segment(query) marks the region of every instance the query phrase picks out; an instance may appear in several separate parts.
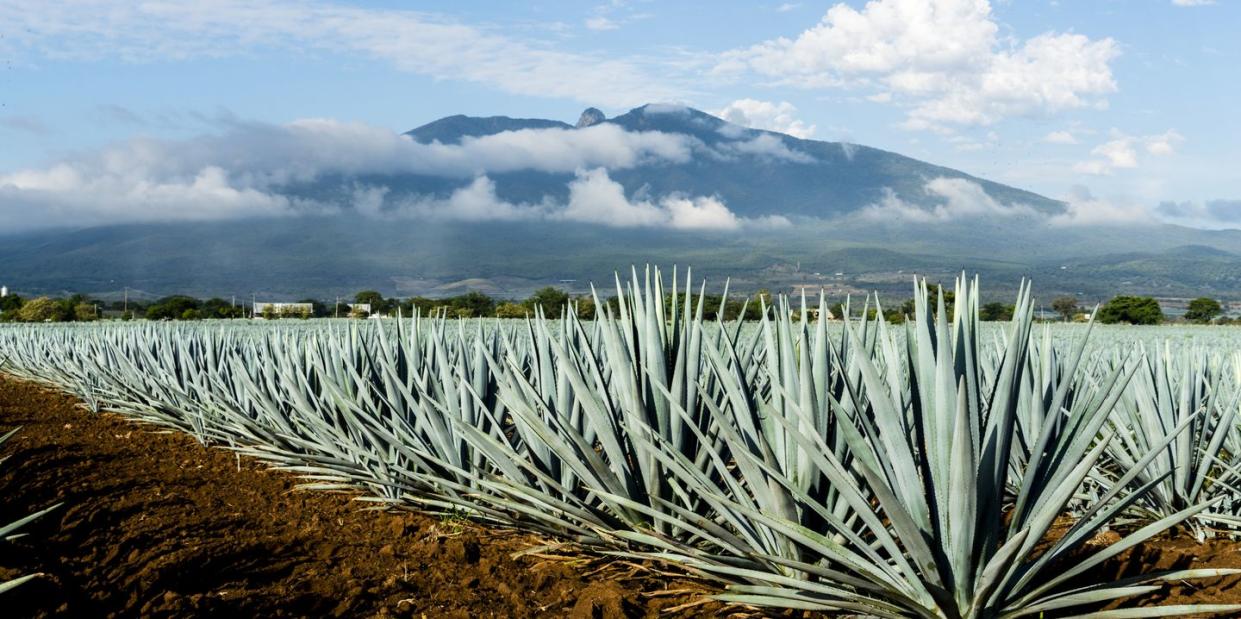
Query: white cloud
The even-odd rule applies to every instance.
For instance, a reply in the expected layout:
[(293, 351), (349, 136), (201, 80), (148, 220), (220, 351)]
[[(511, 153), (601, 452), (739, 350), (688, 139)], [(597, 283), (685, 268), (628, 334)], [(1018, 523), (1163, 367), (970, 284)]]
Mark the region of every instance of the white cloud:
[(1215, 4), (1215, 0), (1172, 0), (1173, 5), (1181, 7), (1190, 7), (1203, 6)]
[(389, 63), (399, 70), (444, 79), (476, 82), (519, 95), (572, 99), (597, 105), (628, 106), (650, 101), (682, 98), (686, 89), (669, 86), (674, 67), (647, 60), (617, 58), (552, 50), (537, 42), (526, 42), (489, 29), (462, 24), (436, 15), (407, 10), (368, 8), (342, 3), (283, 0), (221, 0), (207, 3), (100, 0), (89, 2), (51, 3), (40, 0), (8, 0), (0, 5), (0, 45), (55, 59), (119, 58), (133, 63), (238, 56), (273, 50), (354, 55)]
[(1044, 136), (1042, 141), (1050, 144), (1073, 145), (1077, 144), (1078, 141), (1074, 135), (1068, 131), (1053, 131)]
[(797, 108), (790, 103), (783, 101), (778, 103), (745, 98), (732, 102), (722, 109), (713, 114), (729, 122), (751, 128), (780, 132), (802, 139), (810, 138), (816, 130), (815, 124), (808, 125), (796, 117)]
[(656, 203), (646, 200), (631, 200), (625, 195), (623, 186), (610, 178), (605, 169), (581, 170), (569, 186), (570, 194), (567, 206), (552, 216), (558, 219), (623, 227), (652, 226), (691, 230), (732, 230), (741, 227), (744, 221), (731, 212), (718, 197), (692, 197), (676, 194), (666, 196)]
[(776, 11), (782, 13), (789, 12), (801, 7), (803, 5), (800, 3), (783, 3), (776, 7)]
[(41, 171), (20, 172), (0, 177), (0, 227), (11, 232), (48, 226), (88, 226), (139, 221), (206, 221), (259, 216), (280, 216), (318, 210), (318, 205), (257, 189), (242, 187), (222, 168), (207, 165), (185, 178), (157, 180), (125, 175), (101, 175), (85, 174), (69, 165), (61, 164)]
[(568, 205), (558, 216), (566, 220), (628, 227), (657, 225), (668, 221), (668, 216), (652, 203), (643, 201), (631, 202), (625, 195), (623, 186), (611, 179), (605, 169), (598, 168), (587, 171), (579, 171), (575, 180), (569, 184), (570, 193)]
[(506, 221), (540, 219), (577, 222), (615, 227), (652, 227), (677, 230), (726, 231), (749, 227), (771, 228), (791, 225), (786, 218), (778, 216), (755, 219), (739, 218), (716, 196), (690, 196), (678, 193), (668, 194), (656, 200), (629, 198), (621, 184), (611, 179), (604, 168), (578, 171), (568, 185), (569, 199), (562, 205), (548, 198), (537, 204), (512, 204), (497, 197), (495, 183), (486, 177), (479, 177), (444, 200), (422, 198), (385, 205), (383, 200), (387, 190), (371, 188), (358, 192), (363, 200), (369, 200), (364, 209), (359, 207), (359, 198), (355, 196), (355, 208), (370, 216), (405, 218), (426, 218), (463, 221)]
[(717, 147), (726, 154), (731, 153), (805, 164), (814, 163), (818, 160), (803, 151), (790, 149), (780, 137), (769, 134), (760, 134), (748, 140), (738, 140), (722, 143)]
[(1080, 162), (1074, 166), (1074, 170), (1080, 173), (1096, 175), (1107, 175), (1118, 169), (1133, 169), (1139, 166), (1139, 147), (1154, 156), (1168, 156), (1174, 154), (1177, 146), (1184, 141), (1184, 137), (1174, 130), (1169, 130), (1161, 134), (1145, 136), (1132, 136), (1113, 129), (1109, 140), (1090, 150), (1095, 159)]
[(1148, 207), (1123, 199), (1107, 199), (1096, 197), (1085, 186), (1076, 186), (1064, 200), (1068, 206), (1066, 212), (1052, 217), (1049, 221), (1055, 225), (1113, 225), (1148, 224), (1157, 221)]
[(619, 29), (620, 25), (607, 17), (598, 16), (590, 18), (585, 21), (585, 25), (588, 29), (596, 31), (606, 31)]
[[(234, 121), (218, 134), (182, 140), (136, 139), (45, 167), (0, 174), (0, 229), (14, 231), (53, 226), (84, 226), (157, 221), (198, 221), (335, 212), (348, 208), (369, 217), (446, 219), (463, 221), (562, 220), (628, 227), (647, 226), (691, 230), (731, 230), (746, 226), (787, 226), (785, 218), (746, 219), (736, 216), (718, 197), (669, 194), (656, 198), (630, 198), (606, 170), (688, 161), (703, 143), (684, 135), (655, 132), (631, 132), (606, 124), (578, 130), (524, 130), (466, 139), (460, 144), (422, 144), (389, 131), (356, 123), (311, 118), (279, 126)], [(490, 175), (524, 170), (570, 174), (567, 201), (545, 197), (541, 202), (513, 204), (499, 197)], [(395, 174), (419, 174), (466, 181), (444, 196), (414, 195), (390, 190), (383, 179)], [(739, 155), (796, 158), (805, 155), (791, 151), (774, 135), (730, 143)], [(317, 183), (313, 198), (305, 197), (307, 183)]]
[(1020, 204), (1002, 204), (993, 198), (977, 183), (966, 179), (941, 177), (928, 181), (923, 188), (926, 193), (936, 200), (937, 204), (929, 208), (907, 202), (890, 189), (878, 203), (863, 208), (860, 212), (860, 217), (878, 220), (896, 219), (905, 221), (926, 223), (955, 221), (960, 218), (1025, 216), (1037, 215), (1037, 211)]
[(1079, 34), (1047, 32), (1021, 42), (1002, 39), (987, 0), (871, 0), (859, 11), (841, 2), (828, 10), (821, 22), (793, 39), (779, 38), (724, 54), (714, 71), (717, 75), (735, 76), (750, 72), (771, 78), (780, 84), (808, 88), (844, 88), (868, 90), (909, 107), (906, 126), (917, 129), (932, 129), (955, 125), (987, 125), (1012, 116), (1052, 113), (1068, 109), (1104, 106), (1106, 95), (1116, 90), (1109, 63), (1119, 54), (1119, 45), (1111, 39), (1092, 40)]
[(1170, 130), (1162, 134), (1145, 137), (1145, 147), (1148, 153), (1157, 156), (1166, 156), (1174, 154), (1176, 148), (1185, 138), (1180, 134), (1174, 130)]
[[(366, 175), (415, 174), (475, 180), (465, 191), (453, 195), (452, 206), (461, 213), (478, 212), (481, 218), (495, 218), (502, 205), (485, 201), (489, 185), (474, 177), (523, 170), (568, 174), (583, 168), (625, 169), (655, 163), (684, 163), (702, 143), (685, 135), (654, 132), (630, 132), (611, 124), (575, 130), (549, 129), (516, 131), (465, 139), (459, 144), (422, 144), (378, 127), (313, 118), (282, 125), (230, 121), (219, 133), (182, 140), (135, 139), (44, 167), (0, 174), (0, 229), (13, 230), (56, 225), (92, 225), (137, 221), (176, 221), (276, 215), (327, 208), (311, 200), (292, 197), (289, 186), (328, 179)], [(378, 209), (385, 196), (364, 191), (353, 196), (361, 210)], [(424, 213), (436, 204), (404, 205)]]

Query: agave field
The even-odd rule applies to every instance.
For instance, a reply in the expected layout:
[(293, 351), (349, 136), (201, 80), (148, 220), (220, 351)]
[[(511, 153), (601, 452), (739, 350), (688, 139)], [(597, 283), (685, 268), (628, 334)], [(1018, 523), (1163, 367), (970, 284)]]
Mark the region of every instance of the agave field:
[[(94, 410), (107, 410), (189, 433), (204, 443), (228, 447), (304, 476), (310, 489), (360, 488), (375, 503), (468, 515), (480, 521), (544, 532), (607, 552), (660, 559), (726, 584), (722, 599), (751, 605), (887, 617), (1034, 617), (1071, 614), (1159, 589), (1164, 583), (1232, 574), (1233, 570), (1193, 568), (1106, 583), (1091, 580), (1093, 570), (1155, 535), (1228, 536), (1241, 527), (1241, 418), (1241, 334), (1225, 329), (1148, 329), (1034, 324), (1033, 293), (1023, 286), (1009, 324), (980, 323), (978, 283), (959, 279), (953, 308), (917, 303), (910, 321), (898, 326), (875, 320), (808, 321), (804, 299), (778, 298), (757, 323), (703, 320), (699, 285), (650, 270), (615, 283), (620, 303), (589, 322), (567, 315), (523, 321), (469, 321), (416, 317), (393, 321), (230, 324), (11, 325), (0, 328), (0, 354), (6, 372), (72, 392)], [(1238, 607), (1207, 605), (1108, 610), (1110, 617), (1237, 611)], [(1120, 535), (1112, 544), (1091, 543), (1103, 531)]]

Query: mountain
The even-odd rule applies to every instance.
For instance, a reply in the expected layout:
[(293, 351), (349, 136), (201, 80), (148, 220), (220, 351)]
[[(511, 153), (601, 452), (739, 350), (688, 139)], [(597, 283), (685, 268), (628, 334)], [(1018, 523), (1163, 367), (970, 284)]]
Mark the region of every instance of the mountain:
[(507, 131), (515, 131), (525, 129), (548, 129), (552, 128), (569, 129), (574, 126), (559, 121), (538, 119), (518, 119), (501, 116), (483, 117), (471, 117), (463, 115), (454, 115), (431, 122), (406, 133), (409, 136), (421, 142), (459, 143), (463, 138), (491, 135)]
[[(930, 209), (944, 202), (944, 197), (926, 188), (932, 179), (958, 179), (974, 183), (999, 204), (1027, 208), (1046, 215), (1064, 212), (1064, 203), (1040, 195), (883, 150), (855, 144), (800, 139), (782, 133), (745, 128), (689, 107), (646, 105), (609, 119), (594, 107), (584, 112), (576, 127), (553, 120), (452, 116), (432, 122), (405, 133), (421, 143), (458, 144), (467, 139), (526, 129), (573, 129), (610, 125), (632, 132), (653, 132), (690, 137), (703, 153), (685, 162), (663, 162), (657, 166), (639, 166), (608, 170), (611, 179), (620, 183), (629, 195), (640, 191), (651, 195), (682, 194), (717, 196), (736, 214), (748, 217), (776, 215), (824, 218), (852, 213), (892, 195), (913, 206)], [(538, 202), (548, 197), (564, 201), (571, 174), (523, 171), (492, 176), (500, 198), (516, 202)], [(370, 180), (417, 194), (446, 193), (452, 189), (437, 179), (402, 176), (375, 177)]]
[[(22, 294), (81, 292), (118, 297), (125, 288), (150, 296), (175, 293), (281, 299), (342, 296), (366, 288), (403, 296), (456, 294), (471, 289), (517, 298), (549, 283), (584, 293), (590, 280), (608, 287), (614, 270), (647, 263), (690, 266), (718, 288), (730, 276), (734, 290), (824, 288), (834, 296), (879, 291), (888, 297), (907, 298), (914, 273), (945, 282), (963, 270), (982, 275), (988, 294), (1005, 299), (1024, 278), (1033, 278), (1040, 295), (1070, 293), (1092, 302), (1120, 292), (1182, 298), (1202, 294), (1241, 301), (1241, 231), (1195, 229), (1164, 224), (1069, 226), (1057, 221), (1067, 204), (959, 171), (862, 145), (810, 140), (738, 126), (691, 108), (649, 105), (609, 118), (597, 109), (586, 109), (575, 124), (545, 119), (449, 116), (405, 133), (414, 142), (500, 160), (482, 182), (470, 174), (398, 171), (335, 173), (297, 178), (279, 190), (294, 201), (328, 206), (299, 216), (246, 218), (211, 222), (131, 224), (0, 234), (0, 283)], [(604, 169), (606, 192), (582, 198), (573, 185), (599, 178), (556, 162), (567, 157), (565, 144), (615, 163), (592, 164)], [(575, 199), (605, 215), (617, 207), (666, 218), (653, 225), (574, 219), (564, 209)], [(690, 205), (693, 217), (722, 217), (726, 227), (677, 226), (670, 213)], [(393, 204), (448, 209), (434, 216), (387, 211)], [(365, 210), (356, 195), (379, 187), (384, 205)], [(612, 155), (635, 142), (654, 146), (636, 160)]]

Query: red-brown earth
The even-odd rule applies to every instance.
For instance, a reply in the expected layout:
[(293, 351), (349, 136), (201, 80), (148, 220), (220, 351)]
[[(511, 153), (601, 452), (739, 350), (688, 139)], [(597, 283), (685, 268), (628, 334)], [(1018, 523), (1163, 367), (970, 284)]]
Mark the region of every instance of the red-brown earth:
[[(347, 495), (297, 490), (298, 478), (222, 449), (207, 448), (185, 435), (135, 423), (117, 414), (90, 414), (69, 396), (0, 375), (0, 432), (22, 428), (0, 451), (0, 519), (5, 524), (56, 502), (64, 505), (24, 529), (22, 538), (0, 543), (0, 581), (36, 571), (44, 575), (0, 597), (0, 615), (7, 617), (608, 617), (758, 616), (754, 609), (725, 606), (706, 597), (714, 590), (708, 584), (659, 565), (605, 557), (534, 535), (407, 511), (376, 511)], [(1197, 567), (1241, 567), (1241, 544), (1219, 538), (1200, 545), (1185, 537), (1167, 536), (1142, 544), (1092, 572), (1094, 582), (1114, 580), (1157, 569)], [(1178, 583), (1129, 604), (1241, 604), (1241, 576)], [(1092, 543), (1097, 547), (1112, 541), (1103, 535)]]

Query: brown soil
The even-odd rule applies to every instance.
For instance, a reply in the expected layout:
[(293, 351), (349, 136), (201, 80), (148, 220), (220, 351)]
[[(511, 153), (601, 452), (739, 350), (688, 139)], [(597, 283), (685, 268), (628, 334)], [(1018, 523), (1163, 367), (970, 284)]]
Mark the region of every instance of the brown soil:
[[(1241, 568), (1241, 543), (1227, 538), (1211, 539), (1200, 545), (1190, 537), (1165, 536), (1151, 540), (1128, 551), (1103, 566), (1095, 577), (1105, 582), (1134, 577), (1155, 571), (1161, 571), (1206, 568)], [(1190, 604), (1241, 604), (1241, 575), (1191, 580), (1169, 585), (1148, 595), (1126, 601), (1125, 606), (1181, 605)], [(1122, 603), (1112, 603), (1108, 608), (1118, 608)], [(1241, 616), (1241, 613), (1234, 613), (1227, 616)]]
[[(0, 580), (38, 571), (46, 575), (3, 595), (4, 617), (175, 617), (198, 616), (275, 617), (628, 617), (751, 616), (756, 613), (707, 600), (710, 589), (700, 582), (649, 565), (607, 559), (567, 546), (556, 552), (536, 552), (553, 541), (514, 531), (487, 529), (468, 522), (413, 513), (369, 511), (348, 496), (295, 490), (298, 479), (220, 449), (205, 448), (187, 436), (136, 424), (114, 414), (90, 414), (65, 395), (0, 375), (0, 433), (21, 425), (21, 431), (2, 447), (0, 470), (0, 523), (7, 523), (43, 507), (62, 501), (63, 507), (24, 529), (25, 537), (0, 544)], [(1184, 537), (1170, 537), (1140, 545), (1091, 573), (1091, 582), (1111, 581), (1151, 571), (1194, 567), (1241, 568), (1241, 544), (1221, 538), (1200, 545)], [(1241, 575), (1179, 583), (1125, 604), (1241, 604)], [(1112, 533), (1091, 541), (1095, 549), (1116, 540)]]
[[(22, 428), (2, 449), (8, 460), (0, 464), (0, 523), (10, 522), (43, 507), (62, 501), (64, 506), (23, 530), (27, 536), (0, 544), (0, 580), (33, 572), (47, 574), (3, 596), (3, 617), (175, 617), (198, 616), (271, 617), (611, 617), (698, 616), (724, 613), (724, 607), (703, 597), (710, 592), (702, 583), (661, 572), (657, 566), (625, 563), (581, 552), (513, 556), (549, 543), (535, 536), (408, 512), (387, 513), (371, 510), (346, 496), (294, 490), (298, 479), (219, 449), (208, 449), (186, 436), (137, 425), (115, 415), (87, 413), (65, 395), (0, 376), (0, 431)], [(662, 610), (689, 604), (671, 614)]]

